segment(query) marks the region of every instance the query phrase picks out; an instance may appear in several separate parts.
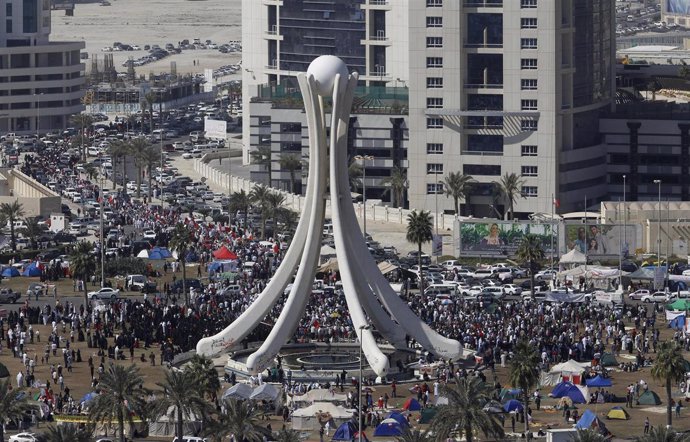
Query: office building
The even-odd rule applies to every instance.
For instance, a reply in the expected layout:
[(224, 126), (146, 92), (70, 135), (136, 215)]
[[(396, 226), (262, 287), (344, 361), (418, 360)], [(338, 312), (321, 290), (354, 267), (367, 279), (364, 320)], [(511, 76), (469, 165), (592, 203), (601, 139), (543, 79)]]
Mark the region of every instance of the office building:
[(80, 59), (80, 52), (86, 45), (82, 42), (51, 42), (49, 38), (51, 29), (51, 0), (5, 0), (0, 8), (0, 24), (2, 28), (0, 35), (0, 132), (12, 132), (20, 134), (30, 134), (65, 128), (69, 123), (69, 116), (85, 109), (82, 103), (85, 68)]
[(677, 25), (685, 27), (690, 26), (690, 0), (661, 0), (661, 20), (669, 25)]

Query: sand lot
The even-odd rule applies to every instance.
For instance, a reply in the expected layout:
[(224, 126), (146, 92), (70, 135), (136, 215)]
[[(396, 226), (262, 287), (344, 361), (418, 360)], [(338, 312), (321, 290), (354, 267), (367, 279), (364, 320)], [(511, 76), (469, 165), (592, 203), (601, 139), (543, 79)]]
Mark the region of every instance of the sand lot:
[[(97, 55), (100, 61), (104, 58), (102, 48), (117, 42), (140, 46), (157, 44), (163, 48), (167, 42), (177, 45), (180, 40), (198, 38), (220, 44), (241, 39), (241, 0), (111, 0), (111, 6), (102, 6), (98, 3), (77, 4), (72, 18), (60, 10), (53, 11), (51, 41), (81, 40), (86, 42), (86, 50), (92, 58)], [(146, 74), (152, 71), (156, 73), (170, 70), (170, 62), (175, 61), (179, 73), (202, 72), (204, 68), (216, 68), (223, 65), (238, 63), (241, 59), (241, 53), (222, 54), (217, 50), (189, 50), (137, 68), (137, 73)], [(130, 56), (136, 59), (148, 53), (142, 51), (112, 52), (116, 68), (124, 70), (121, 66)], [(87, 60), (87, 72), (92, 64)]]

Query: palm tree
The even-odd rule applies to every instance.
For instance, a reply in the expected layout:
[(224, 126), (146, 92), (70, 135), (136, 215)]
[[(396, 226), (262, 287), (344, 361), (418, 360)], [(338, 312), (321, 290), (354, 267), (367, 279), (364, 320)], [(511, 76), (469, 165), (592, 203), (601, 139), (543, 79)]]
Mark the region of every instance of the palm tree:
[(358, 162), (353, 160), (350, 164), (348, 168), (348, 172), (349, 182), (350, 188), (353, 192), (358, 189), (362, 186), (363, 167)]
[(400, 207), (404, 205), (404, 193), (408, 186), (408, 182), (405, 170), (398, 167), (396, 167), (391, 171), (391, 175), (381, 180), (381, 184), (385, 186), (390, 190), (392, 203), (394, 207)]
[(427, 431), (421, 431), (418, 429), (412, 429), (407, 427), (403, 430), (402, 434), (396, 437), (396, 442), (431, 442), (432, 438)]
[(681, 352), (681, 348), (676, 342), (670, 341), (661, 343), (657, 357), (651, 370), (651, 374), (655, 379), (665, 381), (665, 386), (667, 397), (667, 425), (669, 428), (672, 424), (672, 405), (673, 401), (672, 394), (672, 383), (684, 381), (686, 372), (685, 367), (685, 362)]
[(268, 175), (268, 187), (270, 187), (272, 183), (272, 152), (270, 146), (266, 146), (260, 145), (257, 149), (250, 152), (250, 156), (253, 163), (263, 166), (266, 170)]
[(459, 201), (462, 199), (466, 201), (469, 195), (469, 193), (475, 181), (471, 175), (466, 175), (459, 172), (450, 172), (444, 179), (443, 183), (444, 185), (444, 192), (447, 197), (451, 197), (454, 202), (454, 206), (456, 215), (460, 215), (460, 206)]
[(572, 442), (606, 442), (608, 439), (599, 432), (595, 430), (591, 429), (578, 429), (576, 434), (572, 437)]
[(98, 176), (98, 172), (96, 167), (95, 167), (93, 163), (86, 163), (83, 165), (84, 173), (89, 180), (93, 181)]
[(523, 237), (516, 251), (516, 260), (522, 264), (527, 264), (529, 267), (532, 298), (535, 296), (534, 289), (534, 277), (536, 270), (537, 272), (539, 262), (544, 259), (545, 254), (539, 237), (533, 234), (526, 234)]
[(282, 207), (285, 201), (285, 196), (280, 193), (271, 191), (267, 196), (266, 203), (265, 211), (266, 209), (265, 218), (262, 212), (262, 237), (265, 237), (265, 224), (267, 219), (273, 219), (274, 225), (273, 233), (275, 233), (276, 221), (276, 217), (277, 213)]
[(290, 180), (290, 189), (291, 193), (295, 194), (296, 182), (296, 171), (302, 168), (300, 156), (296, 154), (286, 154), (282, 155), (279, 161), (281, 169), (289, 172)]
[(268, 216), (269, 200), (269, 195), (272, 193), (269, 187), (260, 184), (256, 184), (252, 189), (249, 194), (250, 201), (256, 205), (260, 212), (261, 216), (261, 236), (263, 237), (265, 229), (266, 220)]
[(43, 233), (43, 229), (36, 217), (24, 217), (24, 226), (20, 231), (30, 240), (31, 248), (33, 249), (37, 249), (37, 238)]
[(514, 204), (518, 196), (525, 198), (522, 194), (522, 186), (524, 185), (524, 181), (516, 173), (505, 173), (499, 182), (494, 183), (498, 192), (500, 195), (508, 205), (509, 209), (508, 214), (509, 214), (508, 219), (513, 220)]
[(23, 388), (12, 388), (10, 377), (0, 381), (0, 441), (4, 441), (4, 424), (10, 421), (15, 421), (22, 418), (25, 412), (29, 407), (28, 401), (31, 395), (25, 393)]
[(9, 222), (10, 229), (11, 243), (12, 250), (16, 252), (16, 244), (15, 227), (14, 222), (23, 217), (25, 213), (24, 210), (23, 205), (19, 203), (18, 199), (11, 203), (4, 203), (0, 204), (0, 215)]
[(221, 387), (218, 375), (212, 360), (206, 357), (195, 354), (190, 361), (186, 369), (194, 374), (199, 381), (202, 393), (205, 394), (215, 402), (217, 394)]
[(247, 194), (243, 189), (238, 192), (234, 192), (230, 197), (230, 201), (229, 206), (230, 211), (229, 216), (230, 214), (229, 223), (236, 217), (231, 214), (236, 214), (238, 211), (244, 214), (244, 227), (247, 228), (247, 223), (249, 207), (251, 206), (252, 200), (250, 194)]
[(93, 116), (83, 113), (73, 115), (70, 119), (71, 124), (80, 127), (80, 138), (81, 156), (81, 160), (86, 162), (86, 151), (84, 142), (85, 140), (85, 128), (90, 127), (94, 121)]
[[(298, 222), (299, 217), (297, 213), (285, 207), (279, 207), (276, 211), (275, 215), (276, 221), (282, 225), (281, 233), (293, 232)], [(276, 225), (277, 228), (277, 222)]]
[(232, 398), (228, 398), (224, 402), (228, 418), (228, 432), (234, 435), (235, 439), (239, 441), (260, 442), (263, 438), (263, 433), (259, 423), (264, 413), (253, 403)]
[(649, 434), (635, 438), (635, 442), (690, 442), (690, 435), (682, 433), (676, 433), (673, 429), (659, 425), (651, 428)]
[(186, 303), (189, 304), (188, 294), (186, 288), (186, 256), (192, 245), (192, 236), (190, 230), (183, 223), (178, 222), (172, 232), (169, 242), (170, 251), (176, 251), (182, 268), (182, 288)]
[(418, 250), (419, 281), (420, 287), (420, 294), (424, 294), (424, 278), (422, 266), (422, 244), (431, 241), (433, 237), (432, 230), (432, 222), (430, 212), (426, 211), (412, 211), (407, 218), (408, 223), (406, 237), (407, 241), (418, 245)]
[(150, 128), (149, 133), (153, 133), (153, 112), (154, 108), (153, 106), (158, 100), (158, 96), (155, 91), (151, 91), (146, 93), (144, 99), (147, 106), (149, 110), (149, 126)]
[(135, 365), (125, 366), (111, 363), (100, 379), (98, 386), (100, 393), (93, 399), (89, 409), (89, 421), (104, 423), (117, 422), (120, 442), (125, 442), (125, 420), (132, 426), (135, 414), (144, 415), (146, 404), (145, 399), (147, 392), (143, 387), (144, 380), (140, 373), (139, 368)]
[(283, 428), (276, 434), (276, 442), (300, 442), (301, 440), (297, 431)]
[(140, 137), (132, 140), (130, 144), (130, 148), (134, 161), (134, 163), (137, 168), (137, 188), (136, 195), (139, 199), (141, 195), (141, 188), (142, 168), (146, 166), (146, 164), (144, 156), (146, 151), (151, 148), (151, 143), (145, 138)]
[(113, 174), (112, 179), (113, 185), (113, 189), (115, 189), (116, 183), (116, 167), (119, 161), (122, 161), (122, 186), (124, 187), (126, 183), (126, 159), (132, 152), (131, 144), (127, 141), (117, 141), (110, 144), (108, 148), (108, 152), (113, 159)]
[(153, 166), (161, 163), (162, 156), (162, 152), (159, 146), (150, 144), (139, 153), (140, 162), (146, 168), (148, 183), (148, 196), (150, 201), (152, 195), (152, 174)]
[[(93, 252), (93, 246), (90, 242), (82, 241), (77, 243), (71, 252), (69, 260), (70, 264), (70, 270), (74, 278), (81, 278), (83, 282), (83, 287), (84, 301), (88, 310), (90, 310), (90, 304), (88, 300), (87, 289), (87, 284), (89, 277), (95, 273), (97, 266), (96, 259), (92, 252)], [(105, 281), (100, 281), (102, 285)], [(101, 247), (105, 246), (102, 243)]]
[(488, 438), (501, 438), (504, 434), (502, 426), (497, 420), (496, 415), (484, 410), (484, 405), (491, 399), (492, 389), (478, 377), (463, 377), (457, 379), (457, 383), (442, 387), (442, 395), (448, 398), (448, 404), (437, 407), (438, 411), (431, 424), (430, 430), (435, 434), (436, 440), (444, 440), (453, 432), (457, 430), (462, 431), (467, 442), (474, 441), (474, 431), (480, 431)]
[(514, 387), (518, 387), (522, 390), (523, 398), (523, 409), (525, 421), (525, 434), (529, 434), (529, 416), (528, 412), (529, 396), (531, 388), (536, 385), (539, 379), (539, 370), (538, 366), (540, 359), (535, 346), (534, 348), (527, 340), (523, 339), (516, 344), (511, 362), (511, 367), (509, 377), (510, 382)]
[(184, 419), (194, 415), (207, 416), (209, 407), (203, 396), (203, 392), (201, 388), (200, 381), (193, 372), (186, 370), (177, 371), (176, 370), (166, 371), (164, 381), (156, 384), (162, 388), (161, 395), (156, 402), (153, 414), (157, 416), (167, 415), (175, 421), (175, 436), (181, 441), (184, 434)]
[(38, 442), (91, 442), (91, 435), (92, 431), (86, 430), (81, 430), (75, 425), (62, 425), (58, 426), (52, 425), (48, 427), (48, 431), (38, 436)]

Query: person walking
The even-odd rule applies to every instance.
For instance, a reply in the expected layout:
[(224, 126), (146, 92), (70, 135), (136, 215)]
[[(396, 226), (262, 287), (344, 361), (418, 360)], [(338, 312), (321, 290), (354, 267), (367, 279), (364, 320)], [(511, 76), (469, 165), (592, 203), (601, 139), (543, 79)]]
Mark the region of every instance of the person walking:
[(645, 418), (644, 429), (644, 433), (645, 435), (649, 434), (650, 424), (648, 417)]

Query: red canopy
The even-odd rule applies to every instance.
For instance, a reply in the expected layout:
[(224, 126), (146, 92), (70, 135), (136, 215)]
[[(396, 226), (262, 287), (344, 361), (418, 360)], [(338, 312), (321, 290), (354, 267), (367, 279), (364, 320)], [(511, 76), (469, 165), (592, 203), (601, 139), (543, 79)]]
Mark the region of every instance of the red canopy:
[(221, 260), (234, 260), (238, 258), (238, 257), (235, 253), (231, 251), (225, 246), (221, 246), (218, 250), (214, 251), (213, 254), (214, 258)]

